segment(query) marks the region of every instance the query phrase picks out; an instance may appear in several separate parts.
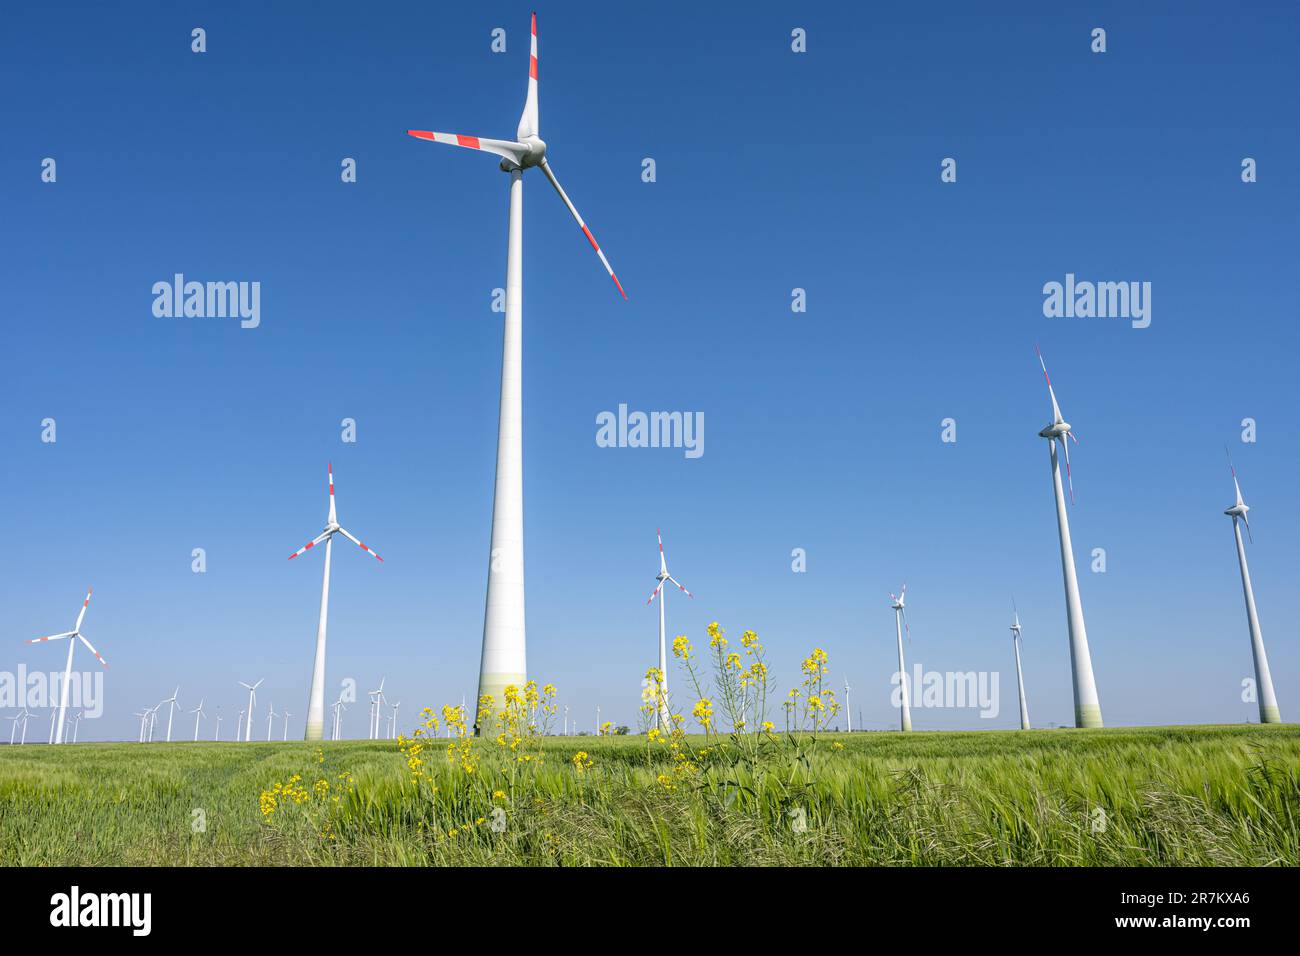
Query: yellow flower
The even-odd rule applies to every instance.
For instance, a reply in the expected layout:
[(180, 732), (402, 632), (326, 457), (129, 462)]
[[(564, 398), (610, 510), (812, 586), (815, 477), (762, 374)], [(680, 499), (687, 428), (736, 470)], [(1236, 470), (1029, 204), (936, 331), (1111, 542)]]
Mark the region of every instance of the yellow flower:
[(594, 762), (589, 756), (586, 751), (578, 751), (571, 760), (580, 774), (584, 773), (592, 767)]
[(673, 655), (683, 660), (689, 660), (692, 648), (689, 639), (684, 635), (679, 635), (673, 639)]

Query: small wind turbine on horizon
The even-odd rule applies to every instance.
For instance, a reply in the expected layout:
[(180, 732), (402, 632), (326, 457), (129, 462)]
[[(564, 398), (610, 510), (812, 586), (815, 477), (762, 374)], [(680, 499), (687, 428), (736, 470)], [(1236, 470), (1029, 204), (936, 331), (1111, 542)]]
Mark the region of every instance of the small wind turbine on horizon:
[(1013, 622), (1010, 628), (1012, 635), (1017, 674), (1021, 730), (1031, 730), (1022, 671), (1020, 646), (1022, 629), (1018, 617), (1018, 613), (1013, 603)]
[(236, 734), (234, 740), (239, 742), (243, 733), (245, 725), (244, 720), (245, 710), (241, 709), (238, 717)]
[(9, 743), (12, 746), (15, 740), (18, 722), (23, 719), (23, 715), (21, 711), (17, 715), (5, 718), (11, 720), (11, 735)]
[(84, 709), (83, 709), (73, 716), (73, 730), (72, 743), (76, 744), (79, 729), (79, 725), (84, 715)]
[(167, 698), (160, 702), (159, 707), (163, 704), (169, 704), (169, 716), (168, 720), (166, 742), (171, 742), (172, 727), (174, 712), (177, 705), (177, 699), (179, 691), (178, 684), (171, 698)]
[(69, 632), (28, 640), (27, 644), (33, 644), (57, 640), (68, 640), (69, 644), (64, 673), (60, 689), (60, 702), (57, 713), (57, 733), (51, 735), (51, 743), (64, 743), (65, 717), (67, 708), (73, 657), (76, 643), (80, 639), (106, 670), (108, 664), (80, 631), (93, 589), (92, 587), (87, 593), (73, 629)]
[(852, 733), (850, 694), (851, 688), (846, 677), (844, 681), (845, 701), (845, 712), (847, 732)]
[(904, 582), (898, 595), (890, 593), (891, 607), (895, 612), (896, 620), (899, 684), (901, 695), (901, 731), (910, 732), (912, 728), (910, 710), (908, 678), (905, 663), (903, 641), (903, 635), (905, 627), (910, 641), (910, 627), (907, 627), (905, 612), (905, 598), (907, 586)]
[(1234, 534), (1250, 635), (1256, 685), (1256, 694), (1261, 724), (1281, 723), (1280, 709), (1277, 703), (1266, 653), (1262, 637), (1244, 545), (1240, 531), (1239, 521), (1246, 526), (1249, 537), (1253, 545), (1253, 535), (1250, 530), (1247, 514), (1250, 509), (1244, 502), (1235, 469), (1229, 455), (1229, 463), (1237, 501), (1223, 513), (1232, 518)]
[(22, 723), (22, 731), (20, 745), (25, 745), (28, 723), (33, 714), (28, 710), (24, 703), (21, 715)]
[(664, 698), (656, 713), (657, 725), (661, 731), (671, 727), (671, 720), (668, 710), (667, 696), (669, 688), (668, 683), (665, 619), (666, 591), (663, 584), (669, 580), (691, 599), (694, 595), (670, 575), (667, 568), (661, 533), (657, 528), (657, 534), (660, 562), (660, 569), (656, 577), (657, 585), (646, 603), (650, 604), (659, 596), (659, 646), (659, 663), (658, 668), (660, 673)]
[(274, 712), (273, 706), (273, 702), (269, 702), (268, 707), (268, 715), (267, 742), (271, 741), (272, 728), (274, 718), (279, 715)]
[(1058, 440), (1063, 450), (1071, 502), (1074, 498), (1068, 448), (1070, 440), (1079, 443), (1069, 423), (1063, 419), (1041, 351), (1036, 345), (1035, 349), (1040, 362), (1051, 400), (1053, 420), (1039, 432), (1039, 436), (1048, 439), (1060, 545), (1068, 623), (1076, 728), (1101, 728), (1103, 721), (1092, 665), (1077, 577), (1058, 457)]
[(282, 715), (284, 718), (282, 741), (287, 742), (287, 735), (289, 720), (292, 715), (286, 708)]
[(500, 169), (509, 175), (508, 248), (496, 470), (487, 591), (478, 692), (476, 697), (475, 734), (479, 732), (478, 702), (488, 695), (500, 706), (506, 685), (521, 687), (527, 682), (524, 583), (522, 420), (522, 182), (524, 171), (537, 166), (559, 195), (625, 300), (627, 296), (593, 235), (556, 178), (546, 158), (547, 144), (539, 137), (537, 20), (535, 12), (531, 20), (530, 63), (525, 105), (516, 130), (516, 141), (496, 140), (467, 135), (408, 129), (409, 135), (427, 141), (480, 151), (500, 157)]
[(198, 738), (200, 722), (205, 713), (203, 709), (204, 699), (201, 699), (200, 703), (195, 709), (191, 711), (196, 717), (193, 741), (197, 742)]
[(386, 677), (382, 677), (378, 688), (367, 693), (371, 701), (370, 716), (369, 739), (378, 739), (379, 731), (379, 715), (382, 704), (387, 702), (383, 694), (383, 690)]
[(389, 738), (395, 739), (398, 725), (398, 715), (401, 702), (399, 701), (391, 705), (392, 709), (389, 719)]
[(214, 741), (219, 741), (220, 728), (221, 722), (223, 718), (219, 711), (215, 718)]
[(340, 525), (337, 520), (332, 463), (328, 463), (328, 482), (329, 500), (327, 522), (323, 531), (317, 537), (289, 556), (289, 561), (321, 543), (325, 542), (325, 557), (315, 653), (306, 722), (305, 740), (318, 741), (323, 738), (327, 620), (333, 539), (335, 534), (341, 534), (364, 551), (382, 563), (383, 559), (379, 555)]
[(339, 697), (331, 706), (333, 713), (333, 726), (331, 735), (331, 739), (336, 741), (340, 739), (341, 725), (341, 713), (346, 707), (342, 699), (342, 692)]
[(239, 681), (238, 683), (249, 690), (249, 700), (247, 712), (247, 719), (243, 720), (241, 711), (241, 721), (244, 726), (244, 738), (245, 742), (251, 741), (251, 725), (253, 717), (256, 699), (255, 694), (256, 688), (264, 682), (264, 678), (251, 685), (245, 682)]

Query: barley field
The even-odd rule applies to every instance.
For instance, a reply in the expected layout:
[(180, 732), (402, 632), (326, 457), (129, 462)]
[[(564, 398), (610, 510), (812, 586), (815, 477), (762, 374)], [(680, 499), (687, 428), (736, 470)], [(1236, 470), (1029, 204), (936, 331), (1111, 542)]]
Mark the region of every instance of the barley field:
[(685, 735), (671, 747), (646, 736), (540, 737), (510, 745), (490, 739), (418, 736), (397, 741), (139, 744), (0, 747), (0, 865), (657, 865), (971, 865), (1300, 865), (1300, 731), (1291, 727), (1215, 726), (1209, 727), (944, 733)]

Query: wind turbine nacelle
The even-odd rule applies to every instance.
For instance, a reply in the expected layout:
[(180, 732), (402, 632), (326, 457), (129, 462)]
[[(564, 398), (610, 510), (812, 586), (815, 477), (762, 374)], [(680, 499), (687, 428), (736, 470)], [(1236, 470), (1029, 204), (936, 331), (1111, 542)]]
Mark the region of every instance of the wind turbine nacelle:
[(1062, 438), (1072, 429), (1068, 422), (1061, 421), (1051, 423), (1039, 432), (1039, 436), (1051, 439)]
[(1251, 508), (1243, 503), (1241, 504), (1237, 504), (1224, 511), (1225, 515), (1244, 518), (1246, 514)]
[(504, 171), (509, 172), (517, 168), (526, 169), (540, 165), (544, 159), (546, 150), (546, 143), (539, 137), (535, 135), (524, 138), (520, 141), (527, 151), (521, 155), (518, 164), (504, 158), (499, 167)]

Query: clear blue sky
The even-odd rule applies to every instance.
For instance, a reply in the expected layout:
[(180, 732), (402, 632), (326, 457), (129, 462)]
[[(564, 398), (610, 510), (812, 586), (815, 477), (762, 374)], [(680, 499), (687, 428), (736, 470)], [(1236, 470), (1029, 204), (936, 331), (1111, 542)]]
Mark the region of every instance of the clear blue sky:
[[(1035, 435), (1050, 412), (1032, 346), (1042, 343), (1066, 415), (1076, 427), (1074, 535), (1097, 681), (1108, 725), (1253, 720), (1238, 691), (1252, 664), (1229, 522), (1224, 443), (1231, 443), (1256, 530), (1249, 558), (1283, 715), (1300, 715), (1296, 383), (1298, 23), (1294, 4), (901, 5), (818, 4), (808, 10), (564, 3), (539, 9), (542, 130), (554, 168), (610, 257), (631, 298), (624, 303), (541, 175), (525, 176), (525, 487), (530, 674), (555, 683), (585, 728), (602, 714), (633, 723), (641, 675), (656, 653), (655, 527), (663, 526), (672, 570), (698, 597), (669, 601), (670, 630), (703, 641), (707, 621), (760, 632), (787, 688), (809, 648), (822, 645), (869, 727), (894, 726), (888, 683), (896, 653), (887, 592), (908, 581), (914, 659), (929, 669), (1001, 671), (1002, 714), (917, 710), (917, 729), (1015, 726), (1010, 595), (1020, 604), (1031, 714), (1038, 725), (1072, 719), (1065, 616), (1045, 443)], [(305, 713), (322, 556), (284, 560), (325, 522), (325, 462), (335, 464), (340, 520), (387, 559), (382, 566), (347, 546), (335, 555), (328, 680), (387, 681), (406, 713), (473, 695), (481, 645), (502, 333), (490, 290), (504, 284), (507, 179), (486, 156), (409, 139), (409, 127), (512, 138), (524, 97), (529, 5), (267, 4), (26, 5), (9, 11), (0, 44), (3, 373), (0, 377), (0, 668), (62, 668), (62, 652), (21, 641), (69, 627), (87, 584), (97, 589), (85, 629), (109, 660), (106, 712), (81, 738), (134, 737), (133, 712), (181, 688), (181, 705), (221, 707), (228, 737), (242, 699), (236, 680), (267, 679), (260, 700)], [(151, 286), (178, 271), (193, 279), (260, 281), (262, 324), (153, 317)], [(1041, 287), (1065, 276), (1153, 283), (1153, 323), (1043, 317)], [(706, 451), (597, 448), (595, 415), (618, 407), (704, 412)], [(1091, 548), (1107, 549), (1108, 573), (1088, 573)], [(1244, 416), (1258, 419), (1258, 443), (1238, 442)], [(958, 183), (939, 182), (942, 158), (958, 159)], [(208, 53), (190, 53), (192, 27), (207, 28)], [(1093, 26), (1109, 32), (1104, 56), (1088, 50)], [(808, 313), (791, 314), (791, 288), (807, 289)], [(339, 442), (342, 418), (357, 419), (358, 443)], [(359, 182), (340, 183), (342, 158), (357, 159)], [(492, 28), (507, 29), (507, 54), (489, 52)], [(40, 183), (42, 158), (57, 159), (58, 183)], [(790, 52), (792, 28), (808, 30), (808, 53)], [(942, 418), (958, 420), (958, 442), (940, 443)], [(1258, 160), (1259, 182), (1239, 181), (1245, 156)], [(44, 417), (58, 420), (57, 444), (40, 443)], [(208, 573), (190, 572), (194, 547), (207, 549)], [(364, 703), (346, 718), (351, 736), (364, 731)], [(808, 572), (791, 573), (794, 547), (807, 549)], [(641, 182), (642, 158), (656, 159), (658, 182)]]

